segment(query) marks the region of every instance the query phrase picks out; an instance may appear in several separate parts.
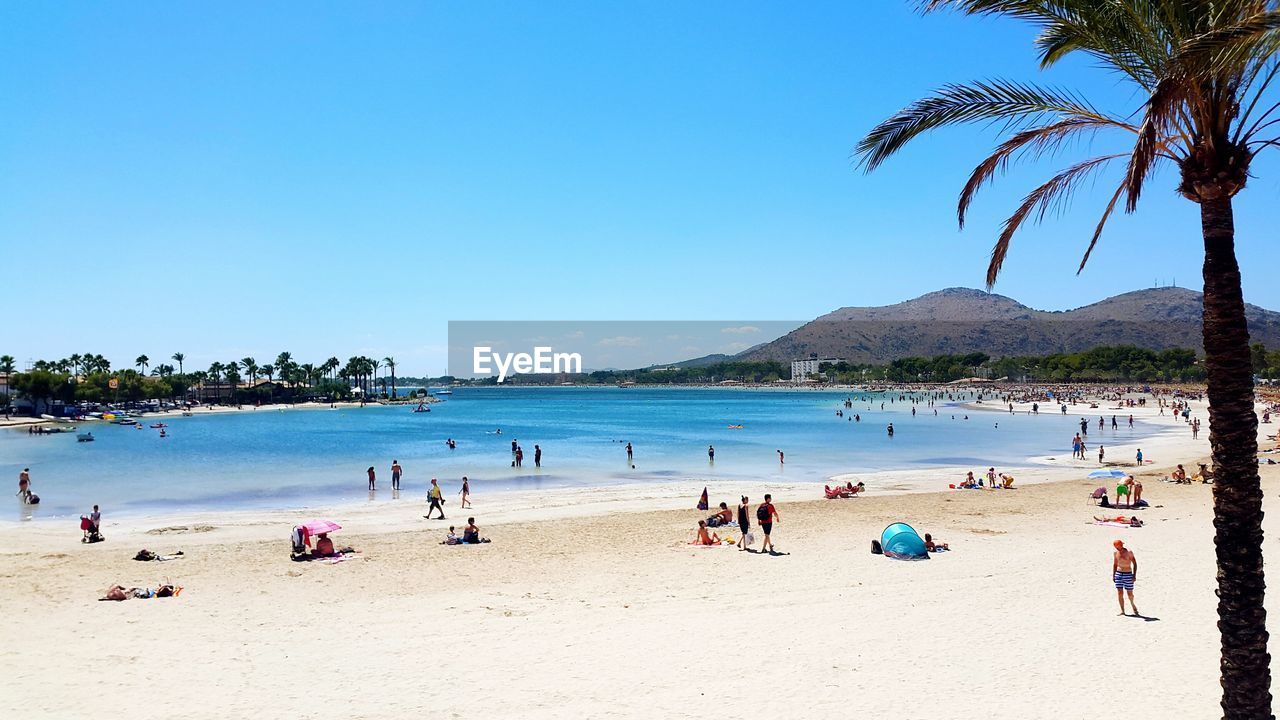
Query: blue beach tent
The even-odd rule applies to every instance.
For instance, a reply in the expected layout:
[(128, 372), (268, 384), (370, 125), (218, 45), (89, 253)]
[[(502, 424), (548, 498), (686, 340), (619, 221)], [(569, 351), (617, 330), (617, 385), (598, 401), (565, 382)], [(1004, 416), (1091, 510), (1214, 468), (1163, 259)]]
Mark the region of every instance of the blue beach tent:
[(919, 560), (930, 559), (923, 539), (912, 527), (904, 523), (892, 523), (882, 532), (881, 545), (885, 556), (896, 559), (911, 560)]

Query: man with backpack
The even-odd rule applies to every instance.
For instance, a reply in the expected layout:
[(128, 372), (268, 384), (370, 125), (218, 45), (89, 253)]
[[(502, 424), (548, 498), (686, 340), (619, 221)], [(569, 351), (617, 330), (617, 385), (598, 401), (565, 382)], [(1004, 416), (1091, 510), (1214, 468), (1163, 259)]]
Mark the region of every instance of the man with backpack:
[(757, 509), (757, 520), (760, 525), (763, 535), (762, 545), (760, 552), (774, 552), (774, 548), (771, 540), (770, 534), (774, 520), (780, 519), (778, 512), (772, 503), (770, 494), (764, 495), (764, 502), (759, 505)]

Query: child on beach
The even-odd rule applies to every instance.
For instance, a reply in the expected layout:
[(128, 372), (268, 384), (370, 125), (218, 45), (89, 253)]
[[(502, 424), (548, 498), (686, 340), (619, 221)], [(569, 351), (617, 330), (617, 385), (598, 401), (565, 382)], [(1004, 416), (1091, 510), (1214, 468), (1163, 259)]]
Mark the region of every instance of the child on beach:
[(720, 544), (721, 541), (718, 534), (708, 532), (707, 523), (705, 520), (699, 520), (697, 534), (697, 538), (695, 544), (710, 546)]

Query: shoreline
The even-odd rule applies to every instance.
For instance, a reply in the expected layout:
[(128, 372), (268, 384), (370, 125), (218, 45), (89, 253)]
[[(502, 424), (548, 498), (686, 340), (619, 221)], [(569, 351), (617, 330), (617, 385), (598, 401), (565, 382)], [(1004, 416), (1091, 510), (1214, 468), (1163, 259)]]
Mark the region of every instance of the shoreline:
[[(572, 506), (595, 507), (599, 497), (634, 497), (658, 503), (658, 507), (675, 508), (700, 494), (703, 487), (739, 486), (757, 488), (778, 488), (778, 496), (793, 500), (821, 497), (820, 483), (835, 484), (866, 482), (869, 495), (917, 494), (948, 490), (948, 484), (958, 484), (968, 470), (981, 477), (984, 467), (947, 464), (864, 470), (833, 466), (822, 471), (823, 480), (788, 480), (784, 478), (698, 477), (695, 469), (679, 479), (660, 478), (536, 489), (515, 487), (486, 489), (482, 484), (471, 487), (505, 508), (516, 504), (516, 497), (532, 493)], [(425, 486), (417, 487), (396, 498), (385, 485), (375, 497), (261, 507), (185, 509), (147, 508), (118, 511), (103, 507), (109, 523), (120, 523), (122, 528), (130, 531), (142, 525), (155, 526), (241, 524), (258, 525), (270, 518), (323, 516), (377, 519), (381, 515), (394, 523), (408, 508), (424, 506)], [(997, 466), (997, 471), (1013, 473), (1019, 486), (1068, 481), (1104, 466), (1136, 471), (1130, 458), (1140, 443), (1148, 462), (1141, 470), (1170, 472), (1189, 453), (1200, 459), (1209, 455), (1208, 432), (1195, 442), (1183, 422), (1156, 423), (1158, 407), (1126, 409), (1154, 433), (1140, 440), (1121, 442), (1108, 448), (1108, 461), (1101, 467), (1094, 459), (1071, 460), (1066, 452), (1028, 456), (1018, 463)], [(42, 515), (33, 518), (0, 520), (0, 530), (68, 524), (79, 519), (76, 512)], [(304, 406), (261, 406), (263, 412), (328, 409), (328, 404), (315, 403)], [(953, 408), (1003, 414), (1001, 407), (956, 403)], [(1203, 400), (1191, 403), (1197, 414), (1205, 412)], [(1015, 404), (1015, 411), (1029, 410), (1031, 403)], [(443, 486), (455, 490), (456, 483), (449, 479)], [(233, 408), (222, 412), (242, 412)]]

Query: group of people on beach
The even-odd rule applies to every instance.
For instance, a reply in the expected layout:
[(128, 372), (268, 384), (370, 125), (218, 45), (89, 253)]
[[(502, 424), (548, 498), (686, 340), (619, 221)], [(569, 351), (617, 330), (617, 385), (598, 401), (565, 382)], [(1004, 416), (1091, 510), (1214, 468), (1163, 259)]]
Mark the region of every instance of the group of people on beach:
[[(750, 548), (755, 539), (751, 529), (751, 508), (748, 496), (741, 496), (736, 515), (736, 522), (740, 537), (732, 542), (737, 544), (739, 551), (778, 554), (772, 540), (772, 531), (774, 523), (778, 521), (780, 516), (770, 494), (764, 494), (764, 501), (755, 508), (756, 521), (762, 534), (760, 551), (754, 551)], [(699, 519), (693, 544), (707, 546), (719, 545), (724, 542), (717, 533), (713, 532), (708, 528), (713, 528), (730, 526), (734, 523), (734, 512), (728, 507), (726, 502), (720, 502), (718, 511), (706, 519)], [(700, 502), (700, 509), (706, 509)]]

